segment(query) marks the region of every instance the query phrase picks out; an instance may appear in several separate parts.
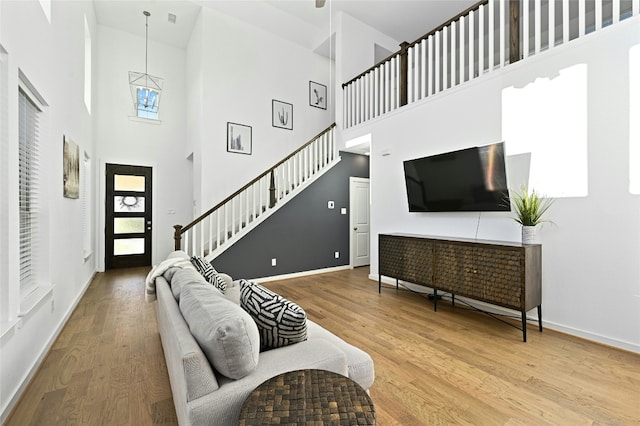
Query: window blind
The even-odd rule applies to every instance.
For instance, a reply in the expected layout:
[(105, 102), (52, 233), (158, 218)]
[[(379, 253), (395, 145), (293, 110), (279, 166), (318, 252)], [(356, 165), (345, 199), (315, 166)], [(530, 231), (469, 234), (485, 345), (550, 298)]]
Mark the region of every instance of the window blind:
[(20, 276), (20, 288), (21, 296), (25, 297), (37, 288), (36, 258), (38, 239), (38, 174), (39, 158), (38, 129), (40, 111), (36, 105), (21, 88), (19, 94), (19, 217), (20, 221), (19, 228)]

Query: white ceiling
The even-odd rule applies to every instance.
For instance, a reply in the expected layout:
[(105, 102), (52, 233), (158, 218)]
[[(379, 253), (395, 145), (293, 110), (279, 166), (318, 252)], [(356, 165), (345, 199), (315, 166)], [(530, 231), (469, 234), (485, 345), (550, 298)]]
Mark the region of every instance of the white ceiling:
[[(93, 0), (98, 23), (142, 36), (145, 30), (145, 18), (142, 12), (146, 10), (152, 14), (149, 20), (149, 38), (180, 48), (186, 48), (195, 22), (202, 7), (209, 7), (252, 24), (314, 50), (324, 43), (333, 31), (335, 15), (341, 10), (398, 41), (412, 41), (476, 3), (476, 0), (328, 0), (323, 8), (315, 9), (315, 0)], [(169, 12), (177, 16), (175, 25), (168, 22)]]

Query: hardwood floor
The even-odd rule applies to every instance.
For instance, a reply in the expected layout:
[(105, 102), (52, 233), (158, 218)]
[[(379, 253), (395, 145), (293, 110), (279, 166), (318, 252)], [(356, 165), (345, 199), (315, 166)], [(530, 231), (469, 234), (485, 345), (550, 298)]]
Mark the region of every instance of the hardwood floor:
[[(572, 424), (640, 425), (640, 355), (614, 349), (548, 330), (541, 333), (531, 323), (527, 344), (521, 341), (521, 331), (482, 314), (442, 301), (434, 313), (432, 302), (419, 295), (386, 287), (378, 294), (377, 283), (367, 279), (368, 267), (268, 283), (268, 287), (301, 305), (310, 318), (349, 342), (369, 352), (374, 359), (376, 380), (370, 391), (375, 405), (379, 425), (427, 425), (450, 424), (495, 425), (567, 425)], [(146, 268), (99, 273), (8, 421), (7, 425), (94, 424), (122, 425), (175, 424), (176, 420), (164, 359), (155, 321), (154, 304), (144, 303), (143, 286)]]

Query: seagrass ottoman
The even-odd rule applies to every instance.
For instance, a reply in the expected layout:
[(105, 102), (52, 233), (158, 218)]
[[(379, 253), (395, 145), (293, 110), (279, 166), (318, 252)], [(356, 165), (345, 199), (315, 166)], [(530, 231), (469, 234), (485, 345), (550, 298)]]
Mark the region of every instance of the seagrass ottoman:
[(347, 377), (329, 371), (312, 369), (288, 372), (269, 379), (256, 388), (247, 398), (242, 406), (239, 422), (239, 426), (272, 425), (310, 425), (314, 426), (327, 425), (375, 425), (375, 410), (371, 398), (357, 383)]

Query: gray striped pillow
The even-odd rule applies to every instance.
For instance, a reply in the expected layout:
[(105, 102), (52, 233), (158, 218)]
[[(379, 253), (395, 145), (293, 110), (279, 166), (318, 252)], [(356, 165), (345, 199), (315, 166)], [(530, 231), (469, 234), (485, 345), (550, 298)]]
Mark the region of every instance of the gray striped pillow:
[(261, 351), (285, 346), (307, 340), (307, 334), (306, 313), (301, 307), (264, 287), (256, 283), (245, 280), (240, 280), (240, 305), (253, 319), (257, 324), (260, 335), (260, 341)]

